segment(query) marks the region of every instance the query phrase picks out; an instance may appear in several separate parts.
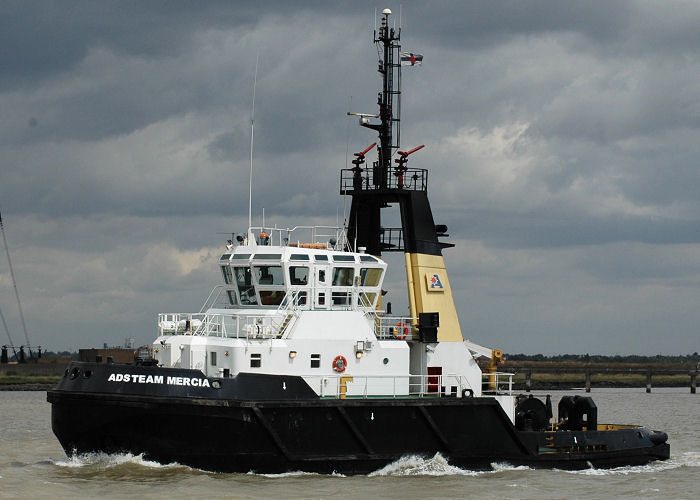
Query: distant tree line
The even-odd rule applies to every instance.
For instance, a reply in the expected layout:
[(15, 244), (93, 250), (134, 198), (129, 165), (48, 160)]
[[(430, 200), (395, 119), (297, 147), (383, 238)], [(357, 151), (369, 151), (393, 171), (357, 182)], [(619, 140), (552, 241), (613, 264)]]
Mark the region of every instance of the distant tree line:
[(505, 355), (506, 359), (512, 361), (540, 361), (563, 362), (607, 363), (696, 363), (700, 362), (700, 356), (697, 351), (693, 353), (685, 355), (655, 355), (651, 356), (637, 355), (612, 355), (570, 354), (564, 354), (547, 356), (542, 354), (525, 354), (521, 353)]
[[(55, 352), (53, 351), (45, 351), (41, 350), (41, 358), (51, 359), (62, 358), (78, 358), (78, 352), (64, 351)], [(18, 361), (17, 356), (9, 347), (8, 349), (8, 361), (13, 362)], [(25, 358), (27, 361), (30, 357), (29, 352), (25, 347)], [(33, 347), (32, 352), (33, 357), (38, 357), (38, 352)], [(19, 348), (17, 348), (17, 353), (19, 353)]]

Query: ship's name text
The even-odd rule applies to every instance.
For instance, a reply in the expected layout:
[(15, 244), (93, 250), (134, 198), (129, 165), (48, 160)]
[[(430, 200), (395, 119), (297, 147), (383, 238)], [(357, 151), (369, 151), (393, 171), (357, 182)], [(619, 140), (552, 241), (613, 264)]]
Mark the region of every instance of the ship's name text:
[(117, 373), (111, 373), (108, 379), (109, 382), (119, 382), (139, 384), (162, 384), (184, 386), (210, 387), (209, 380), (205, 378), (189, 377), (181, 377), (157, 375), (140, 375)]

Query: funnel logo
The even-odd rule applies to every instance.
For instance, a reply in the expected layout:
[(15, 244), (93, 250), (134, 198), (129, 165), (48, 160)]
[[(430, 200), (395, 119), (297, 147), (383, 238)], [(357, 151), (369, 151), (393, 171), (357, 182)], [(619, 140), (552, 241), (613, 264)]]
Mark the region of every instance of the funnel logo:
[(441, 279), (437, 273), (433, 273), (431, 274), (426, 274), (427, 283), (428, 287), (428, 291), (443, 291), (444, 289)]

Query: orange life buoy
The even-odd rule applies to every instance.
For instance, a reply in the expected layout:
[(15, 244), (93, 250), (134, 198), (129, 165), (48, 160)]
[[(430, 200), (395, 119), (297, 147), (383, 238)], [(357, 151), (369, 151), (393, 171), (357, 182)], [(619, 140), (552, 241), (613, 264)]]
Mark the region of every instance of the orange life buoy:
[(395, 338), (402, 340), (406, 338), (408, 334), (408, 327), (406, 324), (399, 322), (401, 323), (397, 323), (394, 329), (394, 334)]
[(334, 370), (339, 373), (340, 373), (344, 372), (347, 366), (347, 360), (344, 356), (340, 355), (338, 355), (333, 361), (332, 365)]

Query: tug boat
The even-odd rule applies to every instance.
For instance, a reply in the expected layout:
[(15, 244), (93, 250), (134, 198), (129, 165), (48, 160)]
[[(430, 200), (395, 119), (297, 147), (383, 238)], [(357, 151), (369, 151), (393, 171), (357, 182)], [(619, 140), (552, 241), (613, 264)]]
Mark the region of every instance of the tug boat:
[[(341, 170), (340, 194), (352, 198), (348, 224), (344, 227), (250, 228), (230, 240), (218, 263), (224, 283), (215, 287), (198, 313), (159, 313), (157, 338), (127, 365), (108, 362), (71, 362), (58, 386), (46, 394), (52, 406), (52, 429), (67, 454), (96, 452), (140, 454), (159, 463), (178, 463), (210, 471), (274, 473), (289, 471), (354, 474), (371, 472), (408, 455), (430, 457), (439, 453), (454, 466), (488, 470), (495, 463), (566, 469), (636, 465), (670, 458), (666, 434), (638, 426), (598, 424), (596, 404), (589, 397), (565, 396), (558, 404), (555, 419), (551, 400), (514, 395), (511, 374), (498, 372), (503, 352), (464, 341), (442, 253), (446, 247), (447, 227), (435, 224), (427, 195), (428, 170), (407, 168), (408, 157), (422, 147), (399, 151), (400, 30), (389, 26), (390, 11), (385, 9), (373, 40), (379, 47), (383, 88), (378, 97), (379, 114), (358, 114), (361, 125), (379, 132), (378, 158), (367, 168), (364, 157), (376, 144), (354, 155), (353, 168)], [(382, 297), (387, 264), (380, 256), (386, 252), (401, 252), (405, 255), (409, 316), (394, 316)], [(397, 205), (401, 214), (401, 228), (383, 227), (381, 211)], [(492, 360), (483, 374), (475, 359), (482, 355)]]

